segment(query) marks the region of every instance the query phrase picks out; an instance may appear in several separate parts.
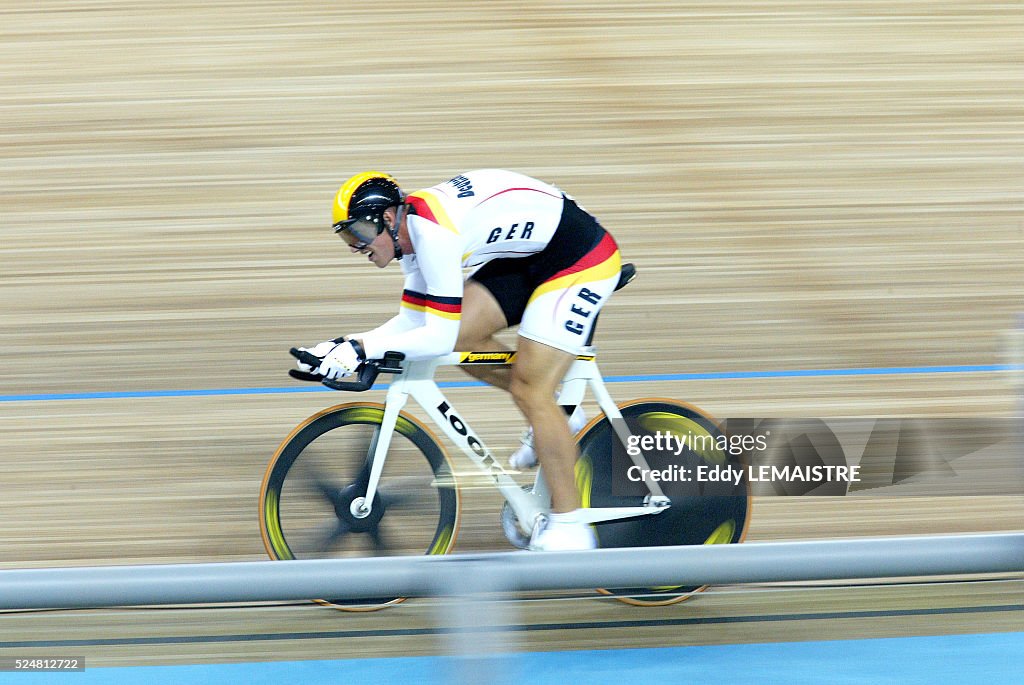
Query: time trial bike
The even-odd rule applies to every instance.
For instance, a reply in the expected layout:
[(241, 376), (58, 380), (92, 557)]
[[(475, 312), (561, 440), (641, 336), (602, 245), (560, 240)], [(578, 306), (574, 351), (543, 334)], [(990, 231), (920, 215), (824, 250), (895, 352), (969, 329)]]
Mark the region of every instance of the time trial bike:
[[(463, 351), (428, 360), (410, 361), (395, 352), (363, 363), (354, 381), (333, 381), (292, 369), (292, 377), (320, 381), (330, 389), (357, 392), (370, 389), (381, 374), (392, 375), (384, 402), (351, 402), (324, 409), (299, 424), (281, 443), (266, 469), (259, 496), (261, 535), (267, 551), (274, 560), (396, 554), (447, 554), (454, 549), (460, 522), (462, 495), (451, 458), (431, 428), (403, 408), (411, 397), (435, 426), (477, 466), (482, 481), (497, 490), (504, 500), (500, 518), (505, 538), (515, 547), (526, 548), (534, 527), (549, 513), (550, 498), (540, 466), (531, 485), (523, 486), (503, 465), (433, 379), (438, 368), (455, 365), (514, 364), (515, 352)], [(649, 474), (666, 461), (651, 450), (637, 449), (637, 436), (660, 434), (681, 438), (674, 444), (693, 444), (692, 436), (711, 438), (701, 443), (714, 446), (723, 432), (716, 420), (691, 404), (665, 399), (637, 399), (617, 405), (610, 396), (592, 353), (577, 356), (564, 378), (557, 401), (569, 415), (589, 391), (601, 411), (576, 435), (580, 456), (574, 469), (586, 521), (593, 526), (600, 548), (735, 543), (743, 541), (751, 515), (748, 483), (693, 484), (654, 480)], [(627, 603), (646, 606), (679, 603), (703, 587), (675, 587), (598, 589)], [(375, 610), (404, 600), (399, 596), (365, 600), (315, 600), (348, 611)], [(686, 459), (721, 465), (731, 456), (712, 447), (687, 451)], [(294, 347), (291, 354), (315, 368), (320, 360)], [(640, 483), (624, 483), (624, 471), (646, 474)], [(636, 271), (627, 263), (618, 287), (627, 284)], [(668, 454), (669, 461), (680, 461), (679, 451)]]

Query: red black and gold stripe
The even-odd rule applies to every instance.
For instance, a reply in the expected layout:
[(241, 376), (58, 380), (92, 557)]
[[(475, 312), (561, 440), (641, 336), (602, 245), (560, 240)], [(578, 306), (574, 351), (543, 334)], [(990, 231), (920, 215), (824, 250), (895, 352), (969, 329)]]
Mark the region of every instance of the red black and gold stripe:
[(402, 306), (413, 310), (435, 315), (452, 320), (459, 320), (461, 316), (461, 306), (462, 298), (429, 295), (405, 289), (402, 296)]
[(610, 235), (606, 234), (600, 242), (592, 250), (570, 267), (556, 273), (535, 289), (529, 301), (532, 301), (545, 293), (591, 282), (601, 281), (614, 276), (620, 272), (621, 260), (617, 245)]
[(437, 197), (427, 190), (421, 190), (407, 196), (404, 201), (411, 207), (413, 213), (437, 224), (457, 234), (459, 232), (447, 213), (442, 203)]

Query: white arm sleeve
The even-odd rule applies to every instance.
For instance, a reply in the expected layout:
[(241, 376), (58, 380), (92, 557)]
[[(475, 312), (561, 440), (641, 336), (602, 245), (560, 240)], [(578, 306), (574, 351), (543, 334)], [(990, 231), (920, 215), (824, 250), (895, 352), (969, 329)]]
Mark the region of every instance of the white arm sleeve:
[[(458, 235), (447, 229), (418, 217), (410, 217), (410, 232), (417, 250), (418, 270), (408, 273), (402, 299), (402, 313), (379, 328), (362, 335), (361, 339), (368, 358), (380, 358), (388, 351), (403, 352), (409, 360), (427, 359), (453, 352), (456, 343), (460, 326), (463, 289), (461, 262), (461, 242)], [(424, 239), (418, 239), (423, 233), (427, 233)]]
[(419, 327), (423, 325), (423, 315), (406, 308), (403, 305), (398, 314), (380, 326), (372, 330), (360, 333), (348, 334), (346, 338), (351, 339), (364, 340), (368, 337), (382, 336), (385, 337), (396, 335)]

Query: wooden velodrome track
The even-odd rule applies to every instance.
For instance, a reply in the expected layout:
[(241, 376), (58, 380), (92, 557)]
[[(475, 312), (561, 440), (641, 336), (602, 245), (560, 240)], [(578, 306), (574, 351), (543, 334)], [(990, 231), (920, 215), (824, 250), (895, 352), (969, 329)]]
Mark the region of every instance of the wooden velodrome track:
[[(320, 393), (98, 398), (104, 392), (286, 388), (287, 348), (366, 328), (392, 314), (401, 282), (397, 267), (380, 273), (343, 249), (327, 228), (331, 195), (347, 174), (373, 167), (391, 171), (411, 190), (484, 165), (518, 169), (561, 185), (602, 218), (641, 275), (607, 307), (598, 341), (606, 375), (1003, 364), (1005, 335), (1024, 306), (1024, 70), (1024, 13), (1007, 3), (795, 0), (771, 3), (409, 2), (326, 9), (323, 3), (111, 3), (44, 0), (0, 7), (0, 184), (4, 219), (0, 255), (0, 396), (81, 395), (71, 399), (28, 397), (0, 404), (0, 433), (5, 459), (0, 568), (262, 559), (255, 500), (265, 464), (281, 439), (304, 417), (342, 397)], [(642, 610), (601, 598), (533, 598), (518, 603), (516, 646), (533, 650), (763, 641), (1020, 630), (1024, 589), (1019, 579), (868, 587), (716, 588), (681, 606)], [(421, 600), (374, 614), (348, 615), (309, 605), (13, 613), (0, 618), (0, 654), (85, 654), (90, 666), (439, 653), (433, 602)], [(1008, 373), (978, 372), (718, 379), (613, 384), (617, 399), (651, 395), (687, 399), (720, 416), (1011, 416), (1016, 401)], [(1022, 498), (1007, 497), (764, 500), (757, 503), (749, 539), (1019, 530)], [(473, 386), (450, 393), (493, 447), (506, 453), (522, 427), (507, 398)], [(459, 549), (502, 548), (494, 498), (472, 491)]]

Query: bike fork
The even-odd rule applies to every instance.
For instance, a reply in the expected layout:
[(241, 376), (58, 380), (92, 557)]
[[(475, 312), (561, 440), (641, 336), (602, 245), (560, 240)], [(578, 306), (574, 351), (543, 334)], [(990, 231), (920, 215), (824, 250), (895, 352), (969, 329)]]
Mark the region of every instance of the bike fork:
[(371, 513), (373, 501), (375, 497), (391, 440), (396, 426), (398, 417), (408, 399), (408, 395), (397, 383), (389, 387), (385, 403), (385, 411), (380, 425), (376, 428), (368, 450), (371, 461), (370, 475), (365, 496), (354, 500), (352, 506), (352, 514), (357, 518), (365, 518)]

